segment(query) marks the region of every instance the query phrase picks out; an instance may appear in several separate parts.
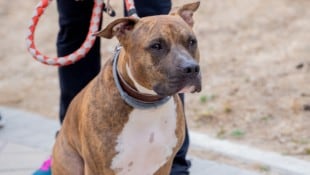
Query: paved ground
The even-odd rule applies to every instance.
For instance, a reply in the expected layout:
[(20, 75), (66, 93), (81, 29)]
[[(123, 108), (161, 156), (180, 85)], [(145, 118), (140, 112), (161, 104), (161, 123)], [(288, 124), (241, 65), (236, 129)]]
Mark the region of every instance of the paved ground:
[[(54, 139), (54, 133), (58, 130), (59, 126), (58, 122), (54, 120), (50, 120), (46, 118), (30, 113), (13, 109), (11, 108), (0, 107), (0, 111), (6, 122), (4, 127), (0, 129), (0, 175), (30, 175), (50, 154)], [(227, 165), (222, 164), (215, 162), (191, 157), (193, 166), (191, 170), (191, 175), (258, 175), (257, 173), (251, 172)]]

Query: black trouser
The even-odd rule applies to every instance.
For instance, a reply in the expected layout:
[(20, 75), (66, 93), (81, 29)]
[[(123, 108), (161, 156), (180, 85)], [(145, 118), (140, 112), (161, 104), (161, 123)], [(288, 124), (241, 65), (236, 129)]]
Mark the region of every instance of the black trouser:
[[(60, 28), (57, 40), (57, 52), (58, 56), (64, 56), (69, 54), (79, 48), (85, 39), (88, 32), (93, 4), (93, 0), (86, 0), (77, 2), (76, 0), (57, 0), (57, 3), (59, 15), (59, 24)], [(60, 110), (59, 114), (60, 122), (62, 123), (67, 109), (71, 101), (78, 92), (82, 89), (99, 73), (101, 64), (100, 57), (100, 43), (99, 38), (97, 38), (95, 44), (86, 56), (79, 61), (71, 65), (60, 67), (58, 71), (60, 87)], [(135, 4), (140, 17), (161, 14), (166, 14), (170, 11), (171, 5), (171, 0), (135, 0)], [(186, 127), (186, 137), (183, 146), (178, 152), (174, 160), (171, 175), (183, 175), (189, 174), (188, 169), (190, 166), (190, 162), (185, 159), (189, 144), (188, 132)], [(181, 95), (183, 101), (184, 96)]]

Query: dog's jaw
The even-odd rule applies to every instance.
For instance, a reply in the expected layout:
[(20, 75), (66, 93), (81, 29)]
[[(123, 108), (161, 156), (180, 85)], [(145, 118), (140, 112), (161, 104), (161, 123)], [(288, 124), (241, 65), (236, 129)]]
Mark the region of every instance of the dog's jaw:
[(136, 81), (131, 72), (130, 68), (128, 64), (126, 64), (126, 72), (129, 77), (134, 84), (136, 89), (141, 93), (153, 95), (157, 95), (157, 94), (154, 90), (150, 89), (147, 88), (141, 85)]

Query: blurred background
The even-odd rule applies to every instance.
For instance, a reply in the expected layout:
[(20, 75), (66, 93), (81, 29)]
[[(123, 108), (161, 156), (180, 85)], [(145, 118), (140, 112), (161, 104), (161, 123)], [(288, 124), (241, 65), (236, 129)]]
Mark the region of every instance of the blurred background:
[[(310, 161), (310, 0), (305, 0), (209, 0), (201, 2), (201, 6), (195, 14), (195, 23), (194, 30), (197, 35), (201, 56), (201, 63), (203, 74), (203, 89), (200, 94), (186, 94), (186, 113), (190, 130), (202, 132), (212, 137), (239, 143), (261, 149), (268, 150)], [(27, 28), (35, 6), (39, 1), (27, 1), (21, 0), (7, 1), (1, 0), (0, 8), (0, 106), (12, 107), (36, 113), (58, 121), (59, 87), (56, 67), (44, 65), (34, 60), (26, 50), (25, 41)], [(45, 55), (56, 56), (56, 49), (55, 44), (58, 27), (56, 3), (54, 1), (39, 22), (36, 34), (36, 45)], [(117, 43), (115, 39), (109, 40), (101, 39), (101, 50), (103, 63), (110, 58), (114, 48)], [(122, 16), (123, 10), (122, 1), (110, 1), (117, 12), (118, 17)], [(114, 19), (104, 13), (103, 27)], [(174, 6), (192, 1), (186, 0), (173, 0)], [(206, 153), (211, 160), (219, 157)]]

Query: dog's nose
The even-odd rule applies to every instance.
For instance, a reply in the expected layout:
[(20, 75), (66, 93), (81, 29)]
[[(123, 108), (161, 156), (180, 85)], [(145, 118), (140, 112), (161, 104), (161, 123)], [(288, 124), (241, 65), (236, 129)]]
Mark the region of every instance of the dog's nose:
[(191, 64), (187, 64), (187, 65), (183, 67), (183, 73), (187, 75), (194, 76), (198, 74), (199, 74), (200, 70), (200, 68), (198, 64), (192, 63)]
[(188, 74), (192, 74), (199, 73), (200, 69), (201, 68), (197, 65), (192, 65), (185, 67), (183, 70), (184, 73)]

